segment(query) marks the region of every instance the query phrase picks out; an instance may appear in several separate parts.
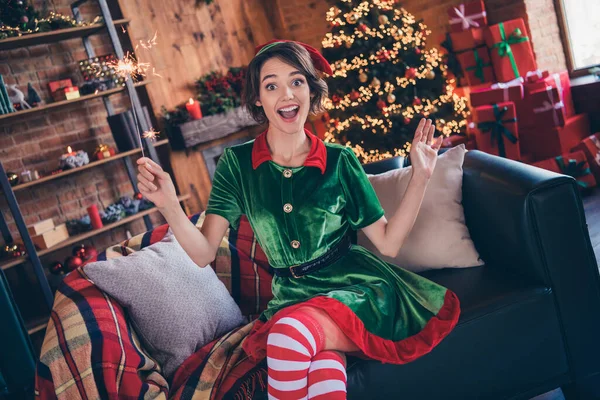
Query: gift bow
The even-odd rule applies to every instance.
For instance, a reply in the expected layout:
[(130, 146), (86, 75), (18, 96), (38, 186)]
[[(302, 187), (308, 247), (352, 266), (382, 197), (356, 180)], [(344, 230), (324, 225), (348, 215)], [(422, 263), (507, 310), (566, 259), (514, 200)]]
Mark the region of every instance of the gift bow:
[(487, 121), (478, 123), (477, 126), (482, 132), (490, 132), (490, 138), (492, 147), (495, 139), (498, 145), (498, 152), (501, 157), (506, 157), (506, 153), (505, 149), (503, 136), (507, 138), (513, 144), (517, 142), (517, 139), (509, 129), (504, 126), (504, 123), (517, 122), (516, 118), (512, 118), (504, 120), (501, 119), (508, 110), (506, 106), (500, 109), (498, 105), (494, 103), (493, 107), (494, 117), (495, 121)]
[[(566, 165), (562, 156), (556, 156), (555, 159), (562, 173), (566, 175), (570, 176), (576, 179), (591, 174), (589, 167), (585, 167), (586, 162), (584, 161), (578, 162), (574, 159), (569, 159)], [(587, 188), (589, 185), (585, 182), (577, 180), (577, 184), (583, 188)]]
[(499, 82), (492, 85), (491, 84), (491, 89), (502, 89), (503, 91), (503, 96), (504, 102), (506, 102), (510, 101), (509, 92), (509, 88), (511, 87), (520, 85), (524, 83), (524, 79), (522, 77), (518, 77), (508, 82)]
[(475, 74), (474, 72), (475, 77), (479, 78), (482, 83), (485, 82), (485, 78), (484, 69), (487, 66), (491, 66), (491, 63), (489, 63), (485, 64), (483, 59), (479, 56), (477, 49), (472, 50), (474, 51), (475, 65), (470, 67), (465, 68), (467, 71), (471, 70), (475, 70)]
[(505, 33), (504, 24), (502, 23), (498, 23), (501, 40), (493, 45), (494, 48), (498, 48), (498, 52), (499, 56), (503, 57), (508, 56), (510, 60), (513, 71), (515, 78), (520, 76), (513, 53), (512, 52), (511, 45), (518, 44), (529, 40), (528, 36), (522, 36), (521, 30), (517, 27), (507, 38)]
[(469, 15), (465, 15), (465, 5), (461, 3), (458, 7), (454, 7), (454, 10), (457, 16), (458, 17), (450, 19), (450, 24), (461, 23), (463, 30), (467, 30), (471, 26), (476, 28), (480, 26), (478, 22), (475, 21), (475, 19), (482, 18), (486, 16), (486, 12), (485, 11), (475, 14)]
[(553, 109), (554, 126), (559, 126), (558, 111), (564, 107), (564, 103), (561, 101), (555, 102), (552, 92), (552, 87), (548, 86), (546, 91), (549, 99), (543, 102), (541, 107), (533, 108), (534, 113), (540, 113), (547, 112)]

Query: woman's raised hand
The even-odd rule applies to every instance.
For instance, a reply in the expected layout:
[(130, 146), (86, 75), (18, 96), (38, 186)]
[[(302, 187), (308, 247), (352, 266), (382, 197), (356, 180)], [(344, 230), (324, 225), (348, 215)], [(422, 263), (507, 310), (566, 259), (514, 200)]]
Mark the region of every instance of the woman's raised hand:
[(411, 145), (410, 156), (411, 164), (413, 167), (413, 173), (428, 180), (432, 175), (436, 164), (438, 152), (441, 146), (443, 139), (442, 134), (434, 140), (435, 127), (430, 119), (426, 119), (422, 118), (417, 128)]
[(138, 188), (141, 194), (147, 199), (156, 205), (157, 208), (162, 209), (179, 206), (175, 188), (170, 175), (161, 168), (157, 163), (146, 157), (143, 157), (137, 160), (138, 168)]

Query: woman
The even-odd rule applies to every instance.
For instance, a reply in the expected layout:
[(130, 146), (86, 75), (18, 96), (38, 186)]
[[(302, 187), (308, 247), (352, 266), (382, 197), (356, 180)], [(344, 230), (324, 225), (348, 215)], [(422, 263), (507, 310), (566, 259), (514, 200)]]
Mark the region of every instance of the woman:
[(158, 207), (186, 252), (200, 267), (211, 263), (228, 225), (237, 228), (241, 214), (246, 215), (260, 244), (275, 271), (272, 287), (274, 297), (255, 325), (244, 345), (245, 351), (253, 358), (267, 357), (269, 398), (286, 399), (318, 398), (343, 399), (346, 395), (345, 352), (397, 365), (409, 362), (430, 351), (454, 328), (460, 312), (458, 299), (452, 292), (417, 275), (385, 262), (360, 246), (349, 244), (349, 229), (361, 229), (382, 254), (395, 257), (413, 226), (435, 166), (442, 138), (434, 139), (434, 126), (430, 120), (421, 120), (415, 133), (411, 149), (412, 176), (407, 190), (394, 216), (388, 221), (372, 187), (357, 158), (350, 148), (324, 142), (303, 128), (309, 112), (319, 113), (328, 88), (316, 71), (331, 73), (330, 65), (315, 49), (302, 43), (276, 40), (261, 46), (248, 67), (244, 98), (246, 107), (258, 122), (268, 122), (268, 129), (252, 141), (226, 149), (217, 165), (204, 223), (200, 231), (190, 222), (179, 205), (171, 179), (158, 165), (146, 158), (139, 159), (139, 191)]

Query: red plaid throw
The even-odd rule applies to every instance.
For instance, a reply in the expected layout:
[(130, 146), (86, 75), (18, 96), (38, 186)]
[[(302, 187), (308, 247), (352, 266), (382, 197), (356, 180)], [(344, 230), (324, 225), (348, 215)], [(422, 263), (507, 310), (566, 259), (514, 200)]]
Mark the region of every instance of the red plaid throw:
[[(66, 277), (55, 295), (55, 301), (42, 348), (36, 376), (36, 397), (42, 399), (112, 399), (168, 398), (179, 399), (238, 399), (257, 398), (266, 395), (266, 366), (264, 362), (257, 365), (249, 361), (242, 349), (242, 342), (253, 326), (253, 322), (229, 333), (200, 349), (181, 366), (169, 384), (160, 373), (160, 368), (142, 347), (121, 306), (94, 286), (81, 269), (73, 272)], [(247, 220), (243, 218), (238, 231), (230, 230), (224, 239), (212, 266), (231, 292), (245, 315), (256, 315), (263, 310), (271, 297), (271, 272), (265, 256), (255, 239)], [(163, 225), (110, 248), (99, 255), (98, 260), (125, 256), (161, 240), (168, 230), (168, 225)], [(195, 214), (190, 219), (200, 228), (204, 216)]]

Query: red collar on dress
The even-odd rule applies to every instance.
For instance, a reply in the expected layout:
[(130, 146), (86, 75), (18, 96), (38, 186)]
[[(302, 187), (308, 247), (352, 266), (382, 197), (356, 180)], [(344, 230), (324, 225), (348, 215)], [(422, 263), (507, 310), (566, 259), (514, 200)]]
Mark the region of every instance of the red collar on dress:
[[(303, 130), (311, 141), (311, 146), (310, 151), (303, 165), (306, 166), (313, 166), (319, 168), (322, 174), (325, 174), (327, 153), (326, 147), (323, 141), (306, 129)], [(253, 169), (255, 169), (264, 162), (272, 159), (267, 143), (266, 136), (267, 132), (266, 130), (258, 136), (253, 143), (252, 154), (252, 161)]]

